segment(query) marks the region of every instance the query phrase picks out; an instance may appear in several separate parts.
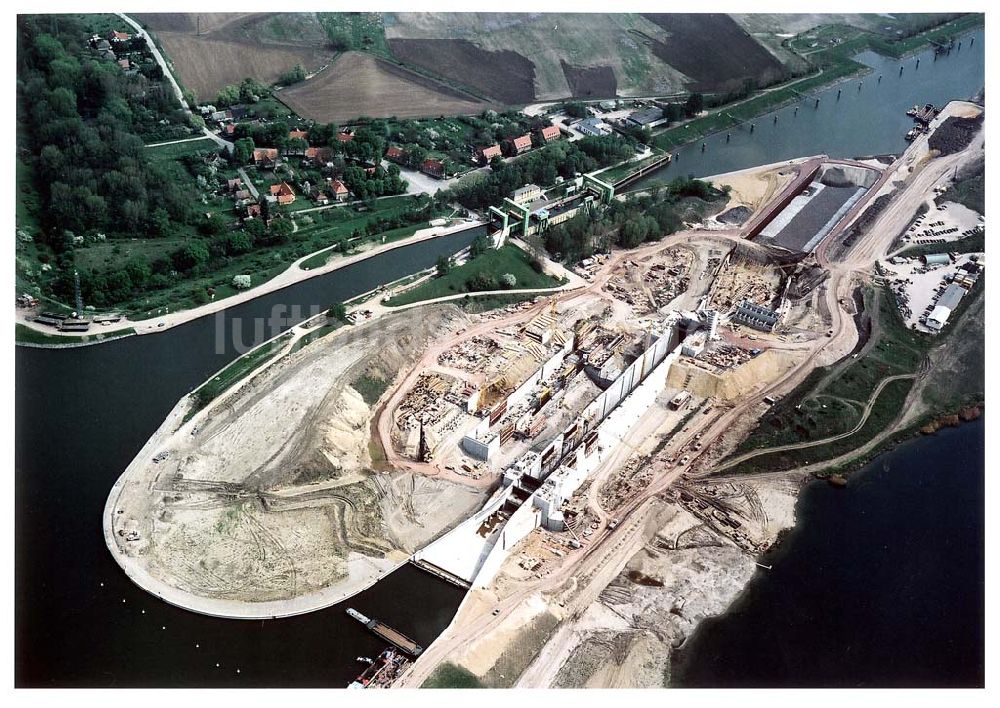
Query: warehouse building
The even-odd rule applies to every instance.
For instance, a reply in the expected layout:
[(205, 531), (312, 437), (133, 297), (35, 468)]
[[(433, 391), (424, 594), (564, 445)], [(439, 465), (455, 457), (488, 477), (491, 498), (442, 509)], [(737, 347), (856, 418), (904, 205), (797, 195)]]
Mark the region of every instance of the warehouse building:
[(933, 310), (927, 318), (926, 323), (927, 327), (935, 331), (939, 331), (943, 329), (952, 313), (964, 295), (966, 291), (961, 285), (951, 284), (946, 289), (939, 298)]

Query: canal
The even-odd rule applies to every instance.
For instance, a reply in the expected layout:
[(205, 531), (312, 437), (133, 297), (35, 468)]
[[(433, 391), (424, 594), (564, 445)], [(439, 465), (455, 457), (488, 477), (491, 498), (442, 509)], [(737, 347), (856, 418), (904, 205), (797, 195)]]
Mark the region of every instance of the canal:
[[(904, 136), (914, 123), (904, 112), (915, 104), (935, 103), (938, 107), (951, 100), (971, 98), (984, 86), (984, 30), (978, 30), (962, 37), (963, 48), (937, 58), (930, 49), (900, 60), (891, 59), (872, 52), (862, 53), (855, 58), (872, 69), (870, 73), (823, 90), (810, 92), (808, 98), (753, 120), (754, 130), (746, 123), (730, 130), (727, 144), (725, 130), (675, 150), (678, 158), (662, 169), (644, 177), (628, 187), (630, 191), (681, 176), (706, 177), (803, 156), (826, 154), (832, 157), (849, 158), (901, 153), (907, 145)], [(821, 99), (817, 108), (815, 98)]]
[[(101, 514), (110, 487), (179, 399), (236, 356), (232, 329), (247, 347), (254, 342), (258, 322), (299, 310), (300, 316), (432, 265), (440, 255), (458, 252), (484, 230), (478, 228), (403, 247), (242, 304), (223, 313), (225, 338), (219, 347), (216, 316), (207, 316), (157, 334), (134, 336), (95, 346), (61, 349), (15, 348), (16, 625), (15, 669), (18, 686), (345, 686), (362, 668), (355, 657), (377, 655), (380, 643), (338, 606), (297, 618), (260, 622), (214, 619), (171, 607), (131, 584), (103, 544)], [(370, 616), (385, 620), (426, 647), (449, 623), (463, 595), (459, 589), (406, 566), (348, 602)]]
[[(130, 583), (106, 550), (101, 531), (101, 514), (109, 488), (180, 397), (236, 356), (232, 347), (217, 347), (216, 318), (209, 316), (154, 335), (131, 337), (98, 346), (56, 350), (16, 347), (15, 434), (15, 681), (17, 686), (218, 686), (344, 686), (361, 670), (356, 657), (376, 653), (379, 643), (337, 606), (297, 618), (259, 622), (223, 620), (197, 615), (162, 603)], [(836, 88), (821, 93), (821, 108), (781, 109), (777, 126), (770, 117), (759, 120), (753, 135), (737, 129), (724, 149), (725, 135), (709, 138), (709, 149), (681, 148), (679, 160), (659, 175), (713, 174), (820, 152), (843, 156), (900, 152), (909, 121), (903, 113), (912, 104), (966, 98), (983, 87), (983, 33), (979, 31), (973, 48), (934, 61), (931, 52), (922, 53), (919, 75), (913, 69), (915, 58), (904, 60), (904, 77), (897, 77), (899, 62), (866, 55), (862, 58), (876, 69), (858, 92), (857, 82), (844, 84), (840, 102), (835, 102)], [(276, 306), (325, 307), (417, 270), (432, 266), (439, 255), (457, 252), (479, 232), (472, 230), (396, 250), (235, 307), (223, 314), (225, 327), (242, 333), (245, 345), (253, 340), (255, 320), (272, 316)], [(369, 616), (385, 620), (426, 647), (449, 622), (463, 596), (459, 590), (407, 566), (348, 602)], [(920, 526), (919, 514), (904, 523)], [(880, 70), (884, 79), (876, 90), (875, 77)], [(863, 581), (852, 591), (865, 592)]]

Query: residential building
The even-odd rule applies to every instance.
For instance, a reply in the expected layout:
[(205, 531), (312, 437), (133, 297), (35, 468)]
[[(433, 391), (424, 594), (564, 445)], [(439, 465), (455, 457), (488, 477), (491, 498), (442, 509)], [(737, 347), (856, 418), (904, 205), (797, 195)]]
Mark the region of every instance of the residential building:
[(283, 181), (270, 187), (270, 194), (275, 197), (278, 204), (283, 205), (292, 204), (295, 200), (296, 196), (290, 185)]
[(541, 128), (541, 136), (546, 143), (560, 138), (561, 133), (559, 127), (555, 125), (551, 125)]
[(441, 179), (445, 174), (445, 168), (444, 164), (441, 160), (430, 158), (428, 158), (421, 164), (420, 171), (431, 176)]
[(513, 138), (510, 142), (512, 147), (512, 152), (515, 154), (520, 154), (531, 149), (532, 145), (530, 133)]
[(345, 184), (340, 179), (331, 179), (329, 182), (329, 187), (333, 196), (336, 201), (343, 201), (347, 199), (350, 193)]
[(266, 167), (273, 166), (278, 161), (279, 157), (278, 150), (274, 148), (255, 148), (253, 154), (253, 160), (256, 165), (260, 167)]
[(354, 135), (353, 131), (349, 130), (345, 130), (338, 133), (336, 137), (339, 142), (350, 142), (354, 139)]
[(404, 163), (406, 159), (406, 154), (400, 147), (394, 146), (389, 146), (385, 154), (385, 158), (390, 161), (398, 163)]
[(295, 139), (308, 140), (309, 133), (306, 131), (295, 129), (289, 131), (288, 136), (289, 139)]
[(487, 164), (495, 157), (502, 157), (502, 151), (500, 145), (495, 144), (487, 147), (480, 148), (479, 152), (481, 161)]

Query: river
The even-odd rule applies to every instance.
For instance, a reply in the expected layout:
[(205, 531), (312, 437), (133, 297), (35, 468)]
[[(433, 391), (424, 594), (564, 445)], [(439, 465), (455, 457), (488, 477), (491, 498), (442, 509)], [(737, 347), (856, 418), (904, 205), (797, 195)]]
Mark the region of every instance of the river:
[(880, 457), (853, 476), (843, 490), (818, 481), (805, 489), (797, 504), (797, 526), (785, 543), (761, 562), (774, 567), (758, 574), (726, 615), (703, 622), (677, 655), (674, 667), (674, 684), (685, 687), (970, 687), (984, 684), (984, 519), (985, 425), (983, 419), (912, 441)]
[[(264, 622), (213, 619), (169, 606), (130, 583), (103, 544), (101, 514), (110, 487), (178, 400), (238, 354), (232, 345), (217, 347), (216, 316), (207, 316), (156, 334), (128, 337), (101, 345), (64, 349), (15, 348), (16, 626), (15, 670), (18, 686), (344, 686), (361, 670), (356, 656), (376, 654), (380, 643), (338, 606), (302, 617)], [(434, 264), (439, 255), (456, 253), (484, 229), (478, 228), (404, 247), (255, 299), (224, 312), (228, 343), (234, 325), (247, 346), (253, 342), (257, 318), (269, 318), (275, 306), (324, 307)], [(463, 595), (459, 589), (406, 566), (349, 602), (370, 616), (383, 619), (426, 646), (448, 625)]]
[[(216, 348), (216, 318), (209, 316), (154, 335), (130, 337), (98, 346), (56, 350), (15, 348), (15, 683), (19, 686), (344, 686), (361, 668), (354, 657), (374, 653), (379, 644), (337, 606), (297, 618), (259, 622), (213, 619), (171, 607), (133, 586), (108, 554), (101, 532), (101, 515), (109, 488), (179, 399), (236, 355), (232, 347)], [(885, 93), (899, 68), (885, 72), (880, 91), (847, 83), (836, 112), (825, 98), (810, 118), (802, 107), (797, 118), (810, 121), (807, 129), (790, 130), (780, 111), (778, 129), (759, 120), (753, 138), (734, 132), (729, 151), (681, 149), (681, 161), (666, 169), (711, 174), (818, 152), (848, 156), (901, 151), (908, 121), (902, 111), (913, 104), (969, 97), (983, 85), (983, 32), (975, 33), (975, 48), (933, 62), (931, 54), (921, 54), (920, 80), (911, 80), (909, 64), (888, 107)], [(269, 316), (276, 305), (325, 306), (433, 264), (441, 253), (455, 253), (479, 232), (472, 230), (396, 250), (234, 307), (224, 315), (227, 327), (236, 325), (250, 344), (256, 318)], [(449, 623), (461, 599), (461, 591), (406, 566), (349, 602), (368, 615), (384, 619), (426, 646)], [(919, 514), (902, 522), (920, 528)], [(852, 592), (864, 593), (863, 581)]]
[[(905, 135), (914, 123), (904, 112), (915, 104), (933, 103), (939, 107), (951, 100), (971, 98), (984, 86), (984, 31), (978, 30), (962, 37), (962, 48), (936, 58), (930, 49), (897, 61), (868, 51), (854, 58), (873, 69), (870, 73), (823, 90), (810, 92), (808, 98), (753, 120), (754, 132), (747, 123), (729, 130), (730, 142), (726, 144), (726, 130), (675, 150), (678, 158), (662, 169), (642, 178), (627, 188), (633, 190), (680, 176), (706, 177), (798, 157), (821, 154), (842, 158), (901, 153), (906, 147)], [(814, 108), (817, 96), (821, 104)], [(704, 141), (707, 150), (700, 151)]]

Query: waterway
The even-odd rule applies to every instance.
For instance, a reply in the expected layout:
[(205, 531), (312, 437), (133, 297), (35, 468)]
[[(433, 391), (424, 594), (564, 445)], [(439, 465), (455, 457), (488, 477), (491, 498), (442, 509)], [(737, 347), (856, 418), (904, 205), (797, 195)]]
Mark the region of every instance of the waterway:
[[(15, 671), (18, 686), (344, 686), (361, 670), (357, 655), (377, 656), (379, 642), (338, 606), (302, 617), (266, 622), (212, 619), (169, 606), (133, 585), (115, 563), (102, 540), (101, 513), (111, 485), (179, 399), (236, 356), (232, 332), (247, 346), (272, 333), (269, 326), (258, 331), (257, 321), (292, 312), (282, 330), (308, 314), (310, 307), (324, 307), (434, 264), (439, 255), (456, 253), (482, 231), (482, 227), (401, 248), (247, 302), (224, 312), (223, 343), (219, 347), (216, 316), (208, 316), (157, 334), (129, 337), (101, 345), (58, 350), (17, 347), (15, 356), (16, 624)], [(376, 618), (383, 619), (426, 646), (450, 621), (463, 595), (459, 589), (406, 566), (348, 603)]]
[(939, 106), (951, 100), (972, 98), (984, 85), (984, 30), (978, 30), (962, 36), (962, 49), (938, 57), (929, 49), (900, 60), (884, 57), (873, 52), (862, 53), (854, 58), (873, 69), (870, 73), (819, 91), (808, 92), (808, 98), (752, 120), (754, 127), (752, 134), (748, 123), (706, 137), (675, 150), (677, 158), (662, 169), (644, 177), (628, 187), (630, 191), (681, 176), (705, 177), (809, 155), (824, 154), (840, 158), (849, 158), (901, 153), (906, 147), (905, 135), (914, 123), (904, 112), (916, 104), (934, 103)]
[(985, 425), (983, 419), (907, 443), (878, 458), (854, 476), (843, 490), (818, 482), (805, 489), (797, 505), (798, 524), (786, 542), (761, 562), (774, 566), (771, 571), (760, 571), (727, 615), (704, 622), (676, 656), (673, 683), (685, 687), (981, 687), (984, 683), (984, 479)]
[[(17, 348), (15, 358), (15, 546), (15, 683), (21, 686), (344, 686), (360, 671), (355, 656), (375, 654), (379, 645), (361, 626), (345, 617), (343, 605), (297, 618), (263, 622), (227, 621), (200, 616), (162, 603), (130, 583), (106, 550), (101, 531), (101, 514), (109, 488), (180, 397), (236, 356), (233, 346), (217, 347), (216, 320), (212, 315), (154, 335), (131, 337), (98, 346), (56, 350)], [(812, 114), (801, 106), (796, 129), (780, 110), (777, 128), (759, 120), (752, 138), (735, 130), (727, 154), (717, 139), (704, 156), (688, 147), (666, 173), (707, 175), (819, 152), (845, 156), (900, 152), (909, 123), (902, 111), (914, 104), (970, 97), (983, 85), (983, 32), (977, 32), (974, 49), (934, 61), (931, 53), (922, 54), (919, 79), (911, 77), (914, 58), (905, 60), (904, 79), (896, 77), (899, 63), (868, 57), (866, 62), (884, 65), (882, 87), (876, 93), (872, 74), (861, 91), (848, 82), (835, 112), (826, 97)], [(472, 230), (396, 250), (235, 307), (223, 314), (227, 340), (235, 327), (245, 345), (254, 342), (255, 319), (271, 317), (279, 306), (323, 307), (434, 264), (440, 254), (457, 252), (479, 232)], [(348, 602), (370, 616), (385, 620), (426, 646), (450, 621), (461, 599), (461, 591), (407, 566)], [(900, 524), (919, 534), (927, 508), (917, 507)], [(864, 578), (854, 578), (850, 593), (863, 596), (868, 590)]]

